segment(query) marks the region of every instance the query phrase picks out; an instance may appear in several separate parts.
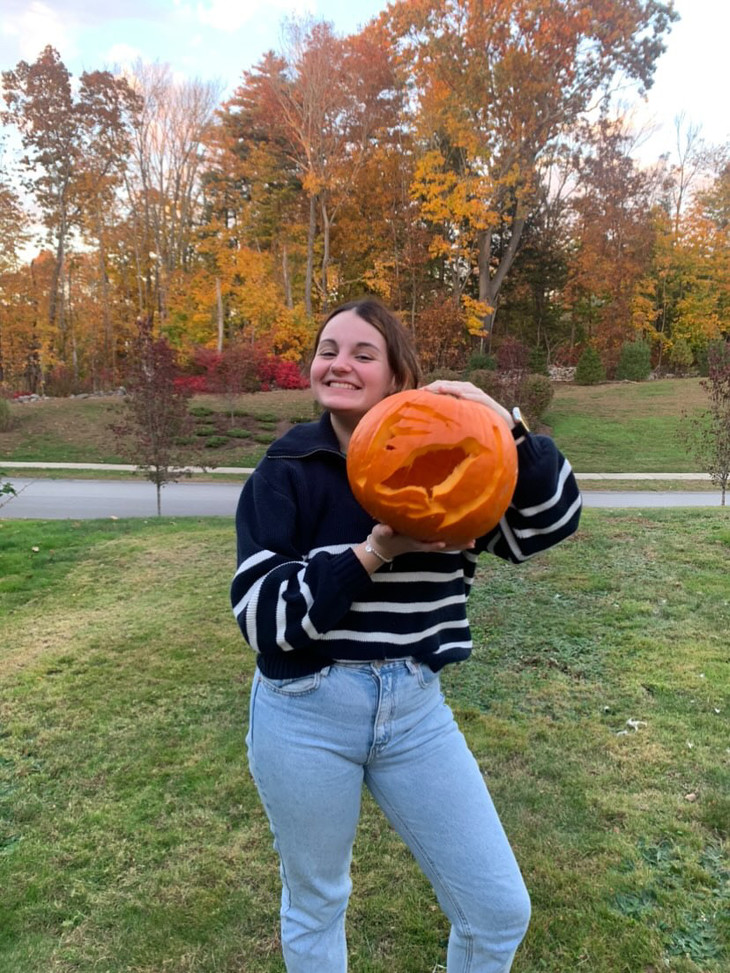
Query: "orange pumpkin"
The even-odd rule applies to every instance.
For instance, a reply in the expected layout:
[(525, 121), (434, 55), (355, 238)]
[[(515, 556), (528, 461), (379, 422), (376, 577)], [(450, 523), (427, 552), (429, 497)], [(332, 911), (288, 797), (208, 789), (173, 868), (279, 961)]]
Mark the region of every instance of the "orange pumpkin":
[(356, 499), (373, 518), (391, 526), (397, 532), (422, 540), (441, 540), (458, 545), (485, 534), (499, 522), (511, 500), (517, 477), (517, 450), (508, 424), (494, 411), (475, 402), (425, 390), (408, 390), (389, 396), (370, 409), (355, 428), (348, 447), (347, 469), (349, 481)]

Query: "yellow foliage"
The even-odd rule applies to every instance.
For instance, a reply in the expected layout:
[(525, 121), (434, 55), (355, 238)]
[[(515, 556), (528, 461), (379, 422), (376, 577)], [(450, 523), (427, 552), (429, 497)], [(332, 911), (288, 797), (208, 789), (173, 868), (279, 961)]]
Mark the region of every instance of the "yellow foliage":
[(462, 295), (461, 302), (465, 316), (465, 325), (469, 333), (473, 336), (477, 336), (483, 333), (484, 329), (484, 319), (495, 310), (485, 302), (480, 301), (468, 295)]

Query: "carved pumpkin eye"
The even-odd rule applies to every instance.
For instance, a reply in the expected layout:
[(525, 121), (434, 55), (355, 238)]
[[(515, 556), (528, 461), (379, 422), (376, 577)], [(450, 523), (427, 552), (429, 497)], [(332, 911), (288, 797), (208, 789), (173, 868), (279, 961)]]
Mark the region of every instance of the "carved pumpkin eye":
[(512, 498), (517, 476), (517, 455), (513, 437), (506, 423), (493, 411), (477, 403), (423, 390), (393, 394), (376, 405), (360, 420), (350, 440), (346, 467), (355, 498), (374, 518), (393, 527), (398, 532), (422, 540), (443, 540), (457, 545), (483, 535), (498, 523)]

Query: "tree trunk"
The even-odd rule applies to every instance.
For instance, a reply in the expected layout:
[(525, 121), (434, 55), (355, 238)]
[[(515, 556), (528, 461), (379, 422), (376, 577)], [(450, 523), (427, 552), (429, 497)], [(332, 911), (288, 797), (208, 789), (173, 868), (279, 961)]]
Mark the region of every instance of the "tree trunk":
[(217, 349), (219, 355), (223, 352), (224, 321), (223, 308), (220, 277), (216, 277), (216, 298), (217, 328), (218, 334)]
[(58, 239), (56, 251), (56, 259), (53, 271), (49, 299), (49, 305), (48, 322), (51, 328), (59, 327), (63, 338), (64, 324), (63, 320), (62, 297), (58, 295), (62, 285), (63, 268), (65, 253), (65, 234), (62, 227), (58, 230)]
[(309, 222), (307, 242), (307, 257), (305, 287), (305, 309), (306, 313), (310, 318), (312, 315), (312, 292), (314, 257), (314, 245), (316, 229), (316, 197), (311, 195), (310, 199)]
[(328, 305), (328, 267), (330, 260), (330, 228), (331, 224), (327, 210), (326, 200), (326, 196), (324, 196), (321, 203), (322, 220), (323, 230), (323, 254), (321, 272), (322, 300), (322, 311), (326, 313)]
[(499, 296), (504, 280), (514, 261), (525, 224), (525, 216), (518, 216), (513, 220), (509, 242), (499, 261), (494, 276), (491, 275), (491, 260), (492, 232), (488, 230), (480, 231), (478, 241), (479, 300), (493, 309), (484, 317), (484, 330), (489, 336), (489, 351), (491, 352), (494, 324), (499, 302)]
[(282, 256), (282, 270), (286, 305), (288, 309), (293, 309), (293, 300), (291, 282), (288, 263), (288, 252), (285, 244), (284, 246)]
[[(108, 369), (108, 373), (114, 382), (116, 365), (115, 354), (115, 347), (110, 316), (109, 284), (105, 269), (106, 257), (102, 225), (98, 210), (96, 216), (96, 229), (99, 246), (98, 253), (98, 269), (102, 299), (102, 330), (103, 368)], [(95, 379), (95, 388), (99, 384)]]

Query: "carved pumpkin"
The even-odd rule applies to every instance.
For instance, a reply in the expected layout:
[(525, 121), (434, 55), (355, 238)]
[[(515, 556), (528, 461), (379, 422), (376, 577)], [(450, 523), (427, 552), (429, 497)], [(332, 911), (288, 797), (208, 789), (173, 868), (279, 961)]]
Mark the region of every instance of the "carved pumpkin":
[(372, 517), (392, 527), (395, 531), (422, 540), (440, 540), (459, 545), (486, 533), (499, 522), (510, 502), (517, 479), (517, 450), (510, 430), (505, 421), (492, 410), (475, 402), (425, 390), (408, 390), (389, 396), (370, 409), (357, 425), (350, 440), (347, 458), (348, 479), (356, 499)]

